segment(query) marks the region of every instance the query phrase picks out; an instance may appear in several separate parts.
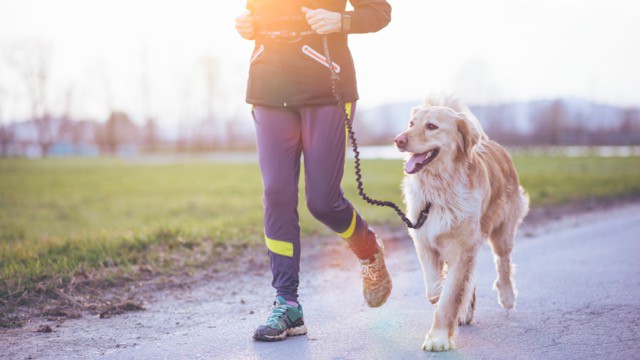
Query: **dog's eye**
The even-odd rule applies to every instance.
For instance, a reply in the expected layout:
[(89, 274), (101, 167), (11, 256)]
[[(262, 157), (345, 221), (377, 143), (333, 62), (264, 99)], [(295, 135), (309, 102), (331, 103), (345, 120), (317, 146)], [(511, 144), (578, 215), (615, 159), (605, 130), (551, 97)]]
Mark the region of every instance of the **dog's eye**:
[(431, 123), (428, 123), (426, 126), (427, 129), (430, 130), (435, 130), (439, 128), (435, 125), (436, 124)]
[(414, 122), (412, 121), (410, 121), (409, 126), (410, 128), (414, 126)]

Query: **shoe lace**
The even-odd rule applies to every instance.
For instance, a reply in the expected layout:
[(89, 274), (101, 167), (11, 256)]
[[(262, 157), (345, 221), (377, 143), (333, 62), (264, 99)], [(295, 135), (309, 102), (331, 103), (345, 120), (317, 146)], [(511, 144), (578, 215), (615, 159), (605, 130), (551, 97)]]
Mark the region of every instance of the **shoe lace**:
[(273, 308), (271, 313), (267, 319), (267, 324), (269, 325), (273, 325), (277, 324), (281, 322), (285, 316), (288, 308), (288, 306), (284, 305), (280, 305)]
[(373, 281), (374, 281), (378, 278), (377, 277), (375, 273), (375, 269), (373, 264), (369, 264), (371, 265), (362, 265), (361, 268), (361, 276), (364, 278), (369, 278)]

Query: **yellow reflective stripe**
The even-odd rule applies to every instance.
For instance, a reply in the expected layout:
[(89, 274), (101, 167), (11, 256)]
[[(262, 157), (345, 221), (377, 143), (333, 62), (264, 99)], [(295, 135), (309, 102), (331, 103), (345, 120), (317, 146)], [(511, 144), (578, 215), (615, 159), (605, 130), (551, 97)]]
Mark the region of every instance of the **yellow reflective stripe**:
[(350, 238), (353, 234), (355, 230), (357, 217), (356, 211), (354, 209), (352, 220), (350, 225), (348, 229), (342, 233), (338, 233), (339, 236), (345, 239), (346, 239)]
[[(344, 154), (345, 164), (346, 167), (346, 162), (347, 150), (349, 146), (349, 133), (347, 127), (345, 123), (345, 150)], [(345, 104), (345, 112), (350, 120), (351, 118), (352, 104), (353, 103), (349, 102)]]
[(270, 239), (265, 234), (265, 239), (268, 249), (272, 252), (276, 254), (285, 256), (289, 257), (293, 257), (293, 244), (288, 242), (278, 240)]
[(348, 129), (345, 124), (345, 143), (344, 160), (344, 165), (342, 166), (346, 167), (346, 164), (347, 150), (349, 147), (349, 134)]

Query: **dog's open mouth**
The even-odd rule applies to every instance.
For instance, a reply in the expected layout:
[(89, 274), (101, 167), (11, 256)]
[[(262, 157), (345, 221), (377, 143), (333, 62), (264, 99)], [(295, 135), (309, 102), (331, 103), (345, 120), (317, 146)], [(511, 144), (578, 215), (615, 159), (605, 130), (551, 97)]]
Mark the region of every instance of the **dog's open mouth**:
[(426, 165), (432, 161), (439, 153), (439, 149), (433, 149), (424, 153), (418, 154), (413, 154), (409, 160), (405, 164), (405, 171), (409, 174), (413, 174), (419, 171)]

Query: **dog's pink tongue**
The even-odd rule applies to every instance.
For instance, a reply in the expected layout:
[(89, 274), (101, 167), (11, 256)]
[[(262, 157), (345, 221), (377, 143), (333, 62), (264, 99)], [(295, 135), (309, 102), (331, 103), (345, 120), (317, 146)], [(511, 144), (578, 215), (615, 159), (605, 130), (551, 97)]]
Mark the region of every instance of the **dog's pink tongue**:
[(412, 155), (410, 159), (405, 163), (405, 170), (408, 174), (412, 174), (416, 172), (421, 168), (427, 157), (427, 153), (423, 153), (425, 154), (416, 154)]

